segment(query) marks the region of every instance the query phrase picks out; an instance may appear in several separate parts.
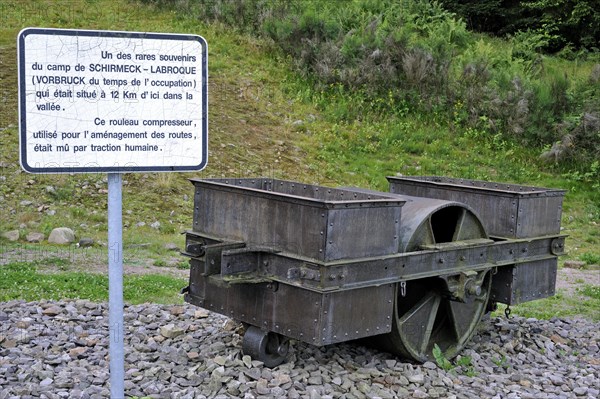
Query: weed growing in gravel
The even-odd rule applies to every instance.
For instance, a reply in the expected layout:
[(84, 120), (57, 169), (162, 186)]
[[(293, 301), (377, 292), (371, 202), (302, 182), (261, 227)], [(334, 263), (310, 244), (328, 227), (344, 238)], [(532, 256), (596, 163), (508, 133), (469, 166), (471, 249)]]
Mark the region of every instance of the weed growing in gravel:
[(505, 356), (507, 355), (502, 355), (501, 357), (497, 358), (492, 358), (491, 361), (497, 366), (505, 370), (509, 369), (511, 367), (507, 357)]
[(474, 368), (471, 357), (466, 355), (459, 355), (454, 362), (449, 361), (441, 349), (436, 343), (432, 351), (436, 364), (445, 371), (458, 370), (462, 374), (471, 377), (475, 376), (477, 373)]

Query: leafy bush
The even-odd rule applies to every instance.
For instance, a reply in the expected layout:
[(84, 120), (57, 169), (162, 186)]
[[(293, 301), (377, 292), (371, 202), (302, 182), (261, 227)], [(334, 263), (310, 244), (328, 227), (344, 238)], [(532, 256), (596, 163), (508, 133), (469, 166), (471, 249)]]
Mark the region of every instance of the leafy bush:
[(543, 50), (550, 51), (567, 50), (572, 53), (573, 49), (592, 51), (596, 50), (600, 41), (600, 1), (596, 0), (520, 0), (516, 1), (498, 0), (440, 0), (445, 8), (456, 13), (469, 22), (469, 27), (474, 30), (504, 36), (531, 29), (541, 32), (549, 39), (544, 43)]
[[(593, 70), (589, 82), (577, 83), (565, 74), (546, 70), (541, 52), (556, 41), (561, 30), (549, 22), (545, 25), (532, 24), (532, 30), (512, 29), (509, 42), (498, 46), (475, 38), (466, 30), (466, 24), (434, 0), (334, 0), (325, 2), (272, 0), (188, 0), (175, 3), (176, 8), (199, 19), (229, 24), (240, 30), (269, 37), (277, 48), (289, 55), (301, 76), (313, 83), (315, 90), (307, 96), (315, 103), (336, 103), (334, 116), (341, 122), (406, 112), (407, 106), (417, 114), (446, 115), (455, 127), (476, 129), (496, 135), (500, 133), (522, 144), (551, 148), (543, 155), (544, 159), (562, 163), (581, 171), (583, 176), (595, 176), (592, 166), (598, 159), (600, 140), (596, 126), (597, 110), (600, 106), (600, 67)], [(589, 9), (566, 0), (550, 1), (519, 1), (527, 6), (519, 22), (540, 13), (557, 12), (554, 2), (579, 13), (578, 21), (587, 21)], [(498, 2), (487, 1), (473, 7), (491, 10), (498, 10)], [(508, 20), (518, 15), (513, 9), (502, 15)], [(174, 4), (163, 0), (144, 0), (159, 5)], [(581, 2), (588, 5), (598, 0)], [(474, 4), (464, 0), (461, 4)]]

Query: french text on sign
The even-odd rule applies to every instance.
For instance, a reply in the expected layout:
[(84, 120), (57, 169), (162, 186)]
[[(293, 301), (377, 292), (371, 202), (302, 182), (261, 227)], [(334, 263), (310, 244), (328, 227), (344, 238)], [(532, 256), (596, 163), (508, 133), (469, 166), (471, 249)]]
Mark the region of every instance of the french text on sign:
[(207, 44), (201, 36), (155, 33), (26, 28), (18, 34), (20, 127), (20, 156), (22, 168), (30, 173), (172, 171), (199, 170), (206, 166), (207, 158), (207, 87)]

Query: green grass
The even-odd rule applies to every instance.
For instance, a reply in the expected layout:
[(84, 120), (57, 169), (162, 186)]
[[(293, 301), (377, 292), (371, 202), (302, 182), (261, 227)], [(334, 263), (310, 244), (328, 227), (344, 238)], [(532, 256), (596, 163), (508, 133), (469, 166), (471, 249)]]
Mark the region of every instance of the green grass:
[[(93, 301), (108, 301), (108, 277), (104, 275), (79, 272), (60, 272), (46, 273), (39, 270), (38, 266), (50, 262), (56, 262), (56, 260), (46, 259), (42, 262), (15, 262), (0, 267), (0, 301), (6, 301), (18, 299), (27, 301), (73, 299), (85, 299)], [(179, 294), (180, 289), (186, 285), (186, 280), (160, 275), (124, 275), (124, 299), (126, 303), (135, 304), (150, 302), (167, 304), (176, 303), (182, 303), (182, 298)]]
[[(583, 317), (590, 320), (596, 321), (600, 321), (600, 286), (594, 286), (587, 284), (582, 284), (582, 287), (576, 290), (578, 295), (572, 296), (565, 295), (562, 291), (557, 292), (554, 296), (547, 298), (524, 303), (511, 307), (511, 314), (526, 317), (531, 317), (539, 319), (550, 319), (554, 317)], [(496, 315), (504, 315), (505, 305), (499, 305)]]

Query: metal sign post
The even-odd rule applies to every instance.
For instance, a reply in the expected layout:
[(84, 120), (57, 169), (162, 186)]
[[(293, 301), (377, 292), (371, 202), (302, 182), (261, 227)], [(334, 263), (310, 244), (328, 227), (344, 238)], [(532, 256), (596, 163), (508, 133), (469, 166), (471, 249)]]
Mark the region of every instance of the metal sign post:
[(108, 173), (108, 233), (109, 255), (108, 259), (109, 287), (109, 335), (110, 383), (111, 399), (124, 398), (124, 329), (123, 276), (122, 227), (122, 175), (118, 173)]
[(124, 399), (123, 243), (122, 236), (122, 172), (165, 172), (202, 170), (207, 164), (208, 97), (207, 48), (206, 41), (198, 35), (33, 28), (25, 28), (18, 34), (20, 164), (28, 173), (108, 173), (108, 219), (110, 379), (111, 399)]

